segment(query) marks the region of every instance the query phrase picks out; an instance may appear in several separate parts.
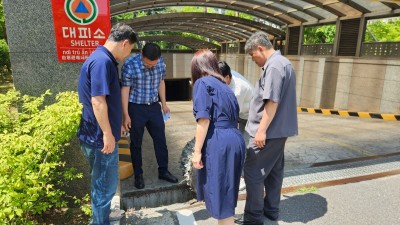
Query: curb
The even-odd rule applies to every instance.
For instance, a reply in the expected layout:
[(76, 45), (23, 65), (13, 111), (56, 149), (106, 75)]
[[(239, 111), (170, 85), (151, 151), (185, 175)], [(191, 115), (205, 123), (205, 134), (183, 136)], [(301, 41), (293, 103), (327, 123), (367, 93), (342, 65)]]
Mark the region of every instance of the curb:
[(337, 115), (346, 117), (350, 116), (364, 118), (370, 118), (387, 120), (396, 121), (400, 121), (400, 114), (382, 114), (378, 113), (360, 112), (354, 112), (343, 110), (322, 109), (306, 108), (301, 107), (297, 107), (297, 112), (318, 113), (326, 115)]
[(130, 136), (123, 136), (119, 142), (118, 141), (119, 151), (119, 176), (120, 180), (123, 180), (133, 176), (133, 168), (130, 155), (129, 142), (130, 142), (129, 137)]
[[(373, 159), (359, 158), (360, 161), (350, 162), (345, 162), (341, 160), (337, 160), (338, 164), (336, 164), (318, 167), (311, 167), (286, 171), (284, 173), (284, 177), (282, 187), (282, 193), (286, 194), (287, 193), (296, 192), (302, 188), (319, 188), (363, 181), (375, 179), (389, 176), (398, 175), (400, 174), (400, 154), (392, 154), (382, 155), (381, 157)], [(239, 191), (239, 200), (245, 200), (247, 195), (246, 191)]]
[(118, 183), (117, 190), (111, 202), (111, 212), (109, 217), (110, 219), (110, 225), (120, 225), (120, 220), (124, 217), (125, 213), (125, 211), (121, 209), (121, 189), (120, 180), (125, 179), (133, 175), (133, 171), (132, 164), (129, 159), (129, 161), (123, 159), (126, 158), (130, 158), (129, 146), (129, 142), (127, 136), (123, 136), (118, 143), (119, 157), (119, 178)]

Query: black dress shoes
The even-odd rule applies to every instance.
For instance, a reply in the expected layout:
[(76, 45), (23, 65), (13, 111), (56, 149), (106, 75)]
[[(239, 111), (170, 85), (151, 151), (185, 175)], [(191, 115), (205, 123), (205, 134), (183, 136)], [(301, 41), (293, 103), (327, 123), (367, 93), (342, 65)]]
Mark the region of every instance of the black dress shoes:
[(159, 174), (159, 179), (160, 179), (173, 183), (177, 183), (178, 181), (179, 180), (168, 171), (167, 172), (163, 174)]
[(145, 186), (143, 176), (143, 174), (139, 174), (141, 175), (136, 175), (135, 178), (135, 182), (134, 184), (137, 189), (143, 189)]
[(235, 216), (234, 221), (236, 224), (245, 225), (261, 225), (265, 224), (263, 222), (259, 222), (251, 221), (244, 220), (244, 216), (239, 216), (241, 217), (236, 217)]

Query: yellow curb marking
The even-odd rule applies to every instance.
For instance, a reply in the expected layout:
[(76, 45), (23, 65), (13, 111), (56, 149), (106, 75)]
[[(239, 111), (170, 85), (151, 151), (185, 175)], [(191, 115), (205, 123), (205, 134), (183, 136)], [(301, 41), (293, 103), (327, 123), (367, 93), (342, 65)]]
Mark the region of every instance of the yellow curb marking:
[(130, 149), (128, 148), (119, 148), (118, 151), (119, 149), (119, 154), (128, 155), (130, 155)]
[(362, 118), (371, 118), (370, 114), (367, 112), (358, 112), (359, 117)]
[(331, 114), (330, 110), (326, 109), (321, 109), (322, 113), (326, 115), (331, 115)]
[(390, 114), (381, 114), (382, 118), (386, 120), (389, 120), (396, 121), (396, 119), (394, 115)]
[(315, 109), (311, 108), (307, 108), (307, 111), (310, 113), (315, 113)]
[[(381, 116), (383, 120), (397, 121), (398, 119), (395, 117), (399, 115), (393, 114), (377, 114)], [(356, 117), (365, 118), (373, 118), (370, 114), (369, 112), (353, 112), (358, 114), (357, 115)], [(306, 112), (304, 111), (301, 110), (305, 108), (307, 113), (316, 113), (316, 109), (312, 108), (297, 107), (297, 112)], [(337, 111), (340, 116), (346, 116), (346, 117), (350, 116), (350, 112), (348, 111), (340, 110), (342, 111)], [(333, 111), (330, 109), (318, 109), (321, 110), (322, 114), (327, 115), (333, 115), (331, 111)], [(375, 119), (380, 119), (378, 118), (377, 118)]]

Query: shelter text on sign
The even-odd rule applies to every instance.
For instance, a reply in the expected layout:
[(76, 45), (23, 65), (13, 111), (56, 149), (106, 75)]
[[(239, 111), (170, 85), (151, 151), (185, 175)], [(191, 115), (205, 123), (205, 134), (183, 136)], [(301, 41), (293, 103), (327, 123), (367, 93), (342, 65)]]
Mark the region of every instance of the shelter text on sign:
[(107, 39), (111, 28), (109, 2), (109, 0), (52, 0), (52, 6), (54, 26), (58, 58), (58, 62), (82, 62), (95, 50), (98, 45), (103, 45)]

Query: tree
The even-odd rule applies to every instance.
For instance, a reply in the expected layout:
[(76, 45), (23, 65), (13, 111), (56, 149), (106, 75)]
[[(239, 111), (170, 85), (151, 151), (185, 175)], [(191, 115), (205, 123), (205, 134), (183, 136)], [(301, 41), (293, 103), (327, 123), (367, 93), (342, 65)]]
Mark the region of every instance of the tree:
[(5, 39), (7, 41), (6, 29), (5, 24), (5, 19), (2, 0), (0, 0), (0, 39)]
[[(195, 6), (175, 6), (171, 7), (163, 7), (147, 9), (134, 11), (121, 14), (117, 15), (112, 18), (113, 23), (120, 22), (125, 20), (129, 20), (134, 18), (147, 16), (156, 14), (177, 13), (188, 13), (192, 12), (203, 13), (218, 14), (234, 16), (253, 21), (255, 20), (255, 17), (248, 14), (236, 11), (218, 8), (213, 7)], [(214, 40), (210, 40), (209, 38), (202, 36), (190, 33), (182, 32), (173, 32), (177, 35), (185, 36), (190, 37), (196, 38), (202, 40), (209, 41), (215, 44), (220, 45), (220, 43)], [(180, 45), (168, 43), (168, 42), (164, 43), (161, 41), (156, 43), (158, 43), (162, 49), (188, 49), (187, 47)], [(139, 33), (139, 36), (144, 35), (167, 35), (172, 32), (164, 31), (150, 31), (143, 33)]]
[(9, 48), (5, 40), (4, 39), (0, 39), (0, 77), (4, 76), (6, 72), (8, 72), (11, 67), (10, 63), (9, 52)]
[(113, 23), (117, 23), (122, 21), (129, 20), (134, 18), (134, 14), (132, 12), (129, 12), (120, 14), (117, 15), (112, 17), (112, 21)]
[(321, 25), (323, 26), (305, 27), (304, 32), (304, 44), (316, 44), (329, 43), (333, 43), (336, 32), (336, 25)]
[(11, 74), (10, 68), (11, 69), (9, 52), (9, 48), (7, 42), (6, 30), (5, 25), (5, 20), (2, 0), (0, 0), (0, 78), (9, 78)]
[(365, 36), (364, 41), (367, 42), (399, 42), (400, 40), (400, 18), (391, 18), (387, 19), (381, 19), (368, 21), (366, 28)]
[(217, 13), (217, 11), (215, 9), (207, 7), (207, 8), (200, 6), (186, 6), (182, 7), (171, 7), (171, 9), (175, 12), (202, 12), (213, 13)]

